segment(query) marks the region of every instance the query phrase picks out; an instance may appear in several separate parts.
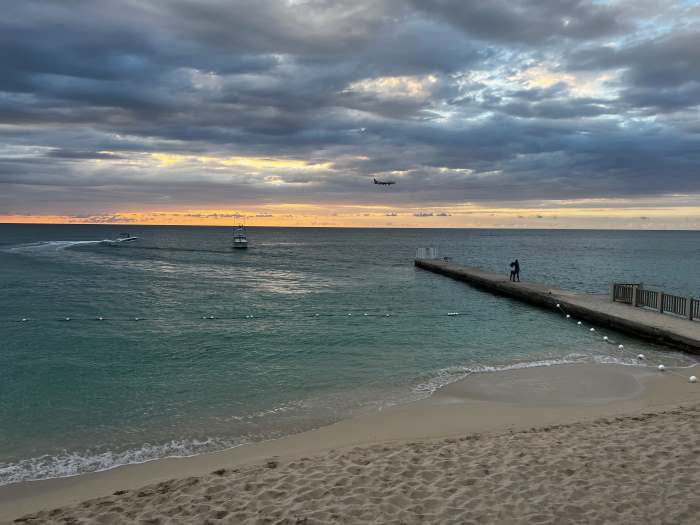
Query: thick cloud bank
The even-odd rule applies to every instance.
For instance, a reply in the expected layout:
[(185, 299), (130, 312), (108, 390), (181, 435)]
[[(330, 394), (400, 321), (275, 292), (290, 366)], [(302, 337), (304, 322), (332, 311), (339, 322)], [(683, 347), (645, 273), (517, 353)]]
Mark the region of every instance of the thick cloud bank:
[[(0, 213), (97, 213), (104, 210), (214, 207), (244, 203), (321, 203), (405, 206), (447, 206), (470, 203), (656, 198), (661, 203), (700, 194), (700, 7), (690, 1), (472, 0), (237, 0), (177, 0), (170, 2), (143, 0), (25, 0), (5, 4), (0, 22)], [(369, 184), (373, 177), (397, 180), (390, 193)]]

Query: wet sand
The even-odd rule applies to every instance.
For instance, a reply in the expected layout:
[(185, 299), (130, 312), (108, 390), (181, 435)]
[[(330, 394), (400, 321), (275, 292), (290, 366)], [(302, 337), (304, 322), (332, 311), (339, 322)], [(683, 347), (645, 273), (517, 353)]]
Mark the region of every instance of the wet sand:
[(0, 488), (0, 522), (30, 513), (25, 523), (229, 523), (695, 523), (700, 520), (700, 497), (694, 494), (700, 478), (700, 384), (688, 384), (687, 376), (697, 371), (682, 370), (679, 375), (641, 368), (612, 365), (569, 365), (473, 375), (442, 389), (428, 399), (282, 439), (191, 458), (163, 460), (65, 479), (23, 483)]

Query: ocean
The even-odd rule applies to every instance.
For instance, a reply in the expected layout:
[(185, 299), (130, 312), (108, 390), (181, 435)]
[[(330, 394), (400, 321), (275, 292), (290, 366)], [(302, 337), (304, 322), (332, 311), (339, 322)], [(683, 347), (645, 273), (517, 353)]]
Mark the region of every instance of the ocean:
[[(543, 366), (569, 362), (620, 362), (635, 366), (634, 354), (641, 352), (669, 366), (691, 366), (694, 358), (602, 329), (592, 334), (561, 315), (474, 290), (461, 283), (413, 267), (414, 249), (432, 245), (458, 262), (507, 273), (510, 260), (520, 259), (523, 280), (534, 280), (584, 292), (606, 293), (610, 281), (640, 282), (672, 292), (700, 296), (697, 275), (700, 232), (396, 229), (248, 228), (250, 249), (232, 251), (230, 228), (91, 225), (0, 225), (0, 484), (73, 475), (165, 457), (191, 455), (287, 435), (430, 395), (436, 388), (475, 373), (494, 373), (514, 367)], [(100, 244), (100, 240), (116, 238), (121, 231), (140, 237), (137, 242), (116, 247)], [(622, 342), (630, 352), (621, 354), (616, 348)], [(616, 344), (602, 342), (605, 334)]]

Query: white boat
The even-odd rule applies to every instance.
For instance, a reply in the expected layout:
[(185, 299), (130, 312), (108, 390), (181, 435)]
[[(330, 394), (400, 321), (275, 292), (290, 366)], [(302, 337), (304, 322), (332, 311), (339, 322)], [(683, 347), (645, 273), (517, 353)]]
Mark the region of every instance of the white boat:
[(104, 240), (99, 244), (110, 246), (117, 246), (124, 243), (129, 243), (135, 241), (140, 237), (132, 236), (126, 233), (121, 233), (118, 238), (110, 240), (111, 239)]
[(244, 226), (241, 225), (235, 228), (233, 232), (232, 244), (232, 248), (237, 249), (244, 249), (248, 247), (248, 242), (246, 232)]

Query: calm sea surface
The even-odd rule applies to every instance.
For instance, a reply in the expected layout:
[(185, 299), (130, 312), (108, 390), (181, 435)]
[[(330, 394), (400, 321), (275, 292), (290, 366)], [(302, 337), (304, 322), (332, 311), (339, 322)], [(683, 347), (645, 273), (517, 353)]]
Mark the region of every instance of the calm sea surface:
[[(230, 251), (230, 228), (0, 225), (0, 483), (69, 475), (173, 455), (188, 455), (306, 430), (356, 414), (426, 396), (442, 385), (474, 373), (494, 373), (513, 366), (534, 366), (571, 361), (632, 361), (601, 340), (603, 335), (672, 366), (690, 366), (694, 359), (601, 329), (594, 335), (560, 315), (480, 292), (452, 280), (413, 268), (415, 247), (434, 245), (457, 261), (505, 273), (513, 257), (521, 261), (523, 277), (581, 291), (606, 293), (610, 280), (636, 281), (699, 297), (700, 232), (311, 229), (249, 228), (250, 249)], [(122, 230), (142, 238), (136, 243), (118, 248), (98, 244), (99, 240), (116, 237)]]

